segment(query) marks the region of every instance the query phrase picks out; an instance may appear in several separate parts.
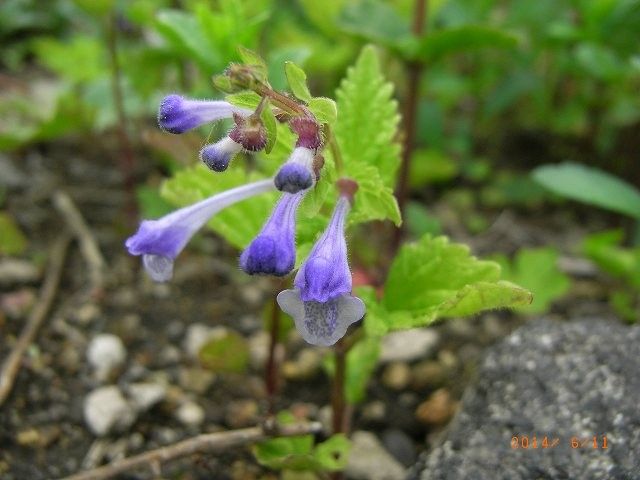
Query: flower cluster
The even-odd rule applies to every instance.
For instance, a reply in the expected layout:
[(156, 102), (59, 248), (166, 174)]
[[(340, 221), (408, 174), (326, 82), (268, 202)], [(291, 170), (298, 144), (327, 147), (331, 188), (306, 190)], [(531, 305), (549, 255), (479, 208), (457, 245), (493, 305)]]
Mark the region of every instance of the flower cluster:
[[(174, 261), (194, 234), (218, 212), (235, 203), (267, 191), (280, 190), (282, 195), (260, 232), (241, 254), (239, 261), (241, 269), (248, 274), (287, 275), (293, 270), (296, 262), (295, 234), (297, 209), (307, 192), (318, 180), (323, 162), (320, 152), (323, 142), (320, 126), (312, 114), (300, 105), (301, 115), (292, 115), (287, 120), (297, 139), (292, 153), (273, 178), (262, 180), (228, 190), (176, 211), (159, 219), (142, 221), (138, 230), (125, 244), (130, 254), (142, 256), (144, 268), (154, 281), (165, 282), (172, 278)], [(348, 263), (344, 224), (358, 186), (353, 181), (342, 179), (336, 183), (340, 194), (329, 224), (296, 274), (292, 289), (282, 291), (276, 298), (281, 309), (293, 317), (297, 328), (307, 343), (325, 346), (332, 345), (344, 336), (349, 326), (364, 317), (365, 307), (360, 299), (351, 295), (352, 279)], [(179, 134), (207, 123), (226, 118), (232, 118), (235, 124), (228, 135), (215, 143), (204, 146), (200, 152), (201, 161), (215, 173), (226, 170), (235, 155), (243, 151), (255, 152), (263, 149), (267, 143), (267, 134), (260, 117), (262, 102), (255, 111), (236, 107), (225, 101), (190, 100), (178, 95), (169, 95), (160, 104), (158, 119), (160, 127), (167, 132)]]

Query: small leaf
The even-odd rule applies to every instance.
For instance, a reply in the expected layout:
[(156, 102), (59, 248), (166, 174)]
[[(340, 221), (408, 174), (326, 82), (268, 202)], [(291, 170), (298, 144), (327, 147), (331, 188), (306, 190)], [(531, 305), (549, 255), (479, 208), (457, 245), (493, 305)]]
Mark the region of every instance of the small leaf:
[(27, 244), (27, 239), (16, 224), (11, 216), (4, 212), (0, 212), (0, 254), (9, 255), (19, 255), (25, 251)]
[(226, 101), (236, 106), (245, 108), (250, 109), (255, 109), (261, 101), (261, 97), (256, 93), (252, 91), (246, 90), (244, 91), (230, 94), (225, 97)]
[(337, 121), (337, 106), (334, 100), (324, 97), (315, 97), (310, 100), (308, 104), (309, 109), (320, 123), (326, 123), (331, 125)]
[(266, 104), (263, 109), (260, 116), (267, 133), (267, 143), (264, 149), (264, 153), (268, 154), (271, 152), (277, 140), (278, 130), (277, 125), (278, 123), (270, 105)]
[(228, 330), (224, 330), (222, 334), (207, 341), (199, 351), (198, 356), (202, 366), (213, 371), (218, 372), (243, 373), (247, 368), (249, 360), (249, 348), (245, 339), (239, 334), (233, 331)]
[(516, 308), (521, 311), (532, 314), (545, 312), (553, 301), (563, 296), (568, 290), (570, 286), (570, 279), (557, 268), (558, 252), (552, 248), (540, 248), (536, 249), (520, 249), (516, 255), (512, 265), (505, 261), (501, 262), (505, 278), (524, 287), (532, 292), (535, 300), (529, 305), (523, 305)]
[(244, 64), (258, 67), (266, 73), (267, 67), (266, 63), (264, 60), (259, 54), (242, 46), (238, 46), (238, 51), (240, 58)]
[(285, 62), (285, 72), (289, 86), (293, 94), (299, 99), (305, 102), (309, 102), (312, 98), (307, 85), (306, 73), (299, 67), (292, 62)]
[(234, 93), (239, 89), (234, 85), (232, 84), (231, 80), (227, 75), (223, 74), (219, 74), (212, 77), (212, 80), (215, 87), (224, 93)]
[(533, 178), (545, 187), (557, 194), (584, 203), (631, 216), (636, 219), (640, 219), (640, 191), (632, 185), (604, 171), (576, 163), (566, 162), (558, 165), (547, 165), (536, 168), (533, 172)]
[(344, 469), (347, 464), (351, 447), (351, 443), (344, 434), (335, 434), (325, 441), (317, 445), (313, 453), (313, 457), (317, 463), (319, 471), (339, 471)]

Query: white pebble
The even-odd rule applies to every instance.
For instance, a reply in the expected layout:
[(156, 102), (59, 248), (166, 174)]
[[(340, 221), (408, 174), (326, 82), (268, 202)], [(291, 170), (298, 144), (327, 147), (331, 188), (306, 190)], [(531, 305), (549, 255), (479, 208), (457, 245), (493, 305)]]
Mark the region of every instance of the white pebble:
[(204, 409), (201, 406), (194, 402), (189, 401), (184, 403), (180, 406), (176, 412), (176, 417), (180, 422), (186, 426), (190, 427), (194, 427), (200, 425), (204, 421), (205, 415)]
[(101, 381), (105, 381), (114, 370), (124, 364), (126, 357), (126, 350), (120, 338), (115, 335), (109, 334), (99, 334), (91, 340), (87, 350), (87, 358), (95, 373), (96, 378)]
[(91, 431), (98, 436), (103, 436), (113, 432), (123, 431), (130, 427), (136, 420), (136, 414), (133, 407), (129, 404), (120, 391), (117, 386), (106, 386), (94, 390), (85, 398), (84, 409), (84, 414), (85, 420)]

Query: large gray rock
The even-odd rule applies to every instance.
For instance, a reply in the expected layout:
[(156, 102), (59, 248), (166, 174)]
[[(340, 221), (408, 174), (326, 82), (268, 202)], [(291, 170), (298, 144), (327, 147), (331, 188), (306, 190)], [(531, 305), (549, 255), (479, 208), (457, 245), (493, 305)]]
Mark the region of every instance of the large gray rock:
[[(422, 480), (449, 479), (497, 480), (566, 479), (640, 479), (640, 374), (640, 327), (630, 327), (609, 321), (585, 320), (566, 323), (539, 320), (522, 327), (489, 351), (478, 373), (477, 383), (469, 388), (464, 396), (461, 409), (451, 424), (442, 444), (423, 458), (409, 478)], [(522, 449), (522, 435), (528, 436), (529, 448)], [(520, 448), (512, 448), (513, 436), (518, 436)], [(607, 448), (603, 449), (603, 435), (607, 438)], [(546, 436), (549, 448), (541, 448)], [(537, 448), (533, 448), (533, 435), (537, 441)], [(595, 435), (598, 448), (592, 448)], [(576, 441), (584, 446), (576, 448)]]

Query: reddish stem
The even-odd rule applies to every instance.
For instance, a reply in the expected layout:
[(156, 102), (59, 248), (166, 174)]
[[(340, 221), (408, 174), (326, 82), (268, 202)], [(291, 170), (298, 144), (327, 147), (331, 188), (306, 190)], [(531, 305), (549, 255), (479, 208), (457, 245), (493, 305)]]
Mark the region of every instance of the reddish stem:
[(276, 412), (276, 397), (279, 387), (279, 368), (277, 356), (277, 350), (280, 327), (280, 310), (274, 295), (271, 315), (269, 352), (265, 370), (265, 379), (268, 407), (268, 416), (273, 416)]

